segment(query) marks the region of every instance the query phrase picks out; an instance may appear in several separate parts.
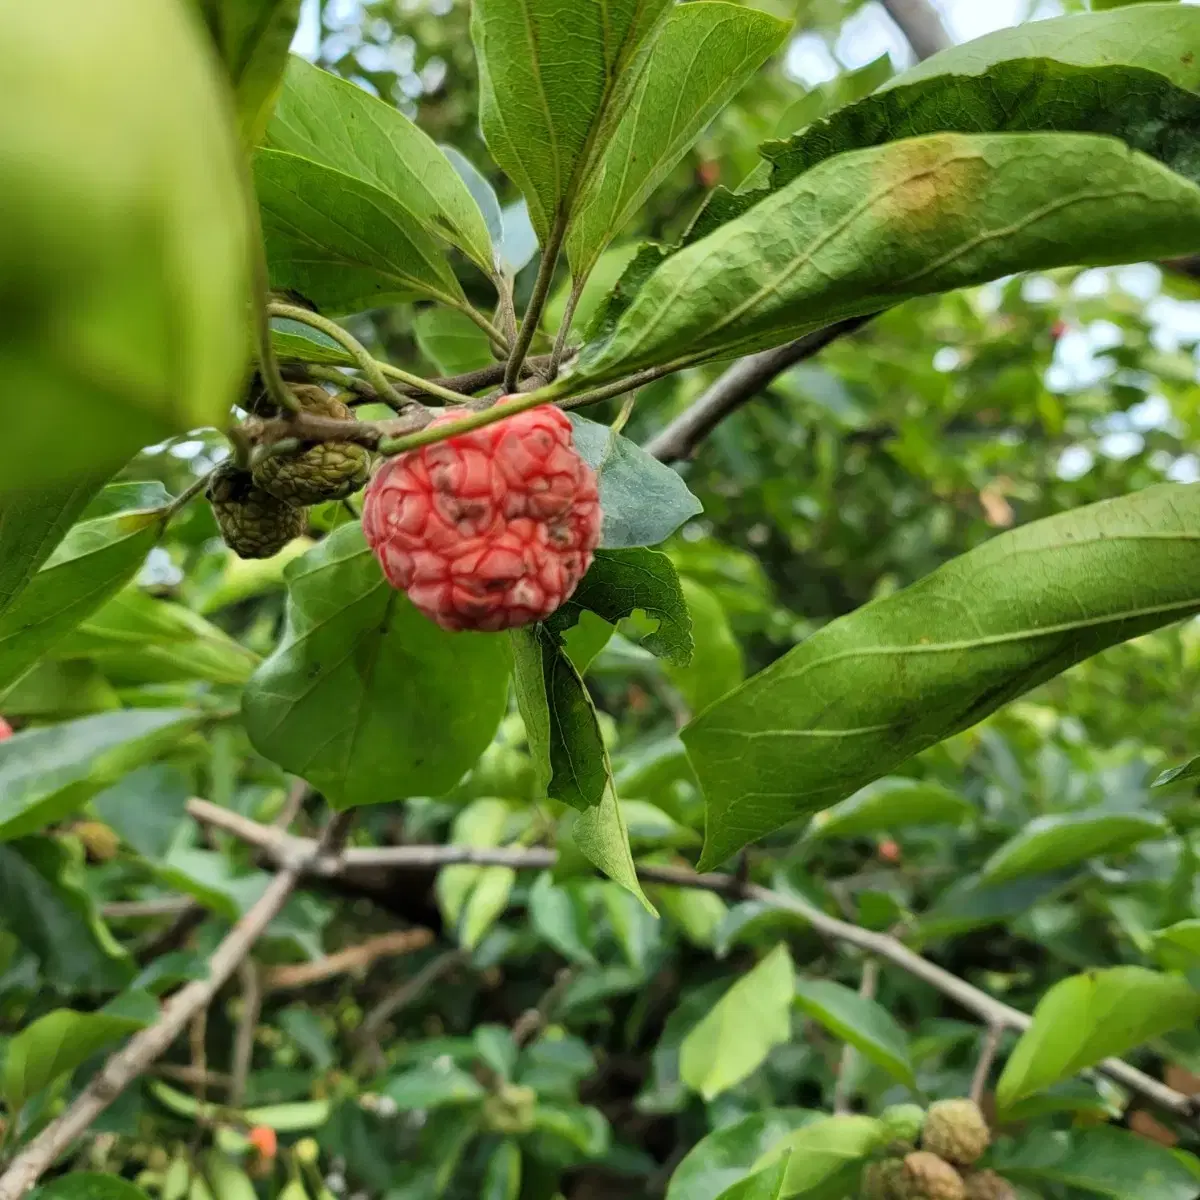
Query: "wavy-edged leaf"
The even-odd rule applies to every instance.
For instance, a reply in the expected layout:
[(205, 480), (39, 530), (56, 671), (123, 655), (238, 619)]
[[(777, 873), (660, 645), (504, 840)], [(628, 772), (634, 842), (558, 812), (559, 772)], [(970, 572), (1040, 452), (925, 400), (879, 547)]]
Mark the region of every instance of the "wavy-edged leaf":
[(791, 1010), (795, 985), (794, 969), (785, 944), (781, 943), (750, 972), (738, 979), (683, 1040), (680, 1052), (680, 1074), (684, 1082), (708, 1101), (742, 1081), (759, 1067), (773, 1047), (789, 1040), (791, 1032)]
[(607, 337), (585, 346), (575, 372), (556, 387), (558, 396), (650, 366), (682, 366), (770, 347), (826, 324), (920, 296), (972, 285), (1019, 271), (1069, 265), (1102, 265), (1186, 254), (1200, 248), (1200, 187), (1114, 139), (1074, 133), (972, 134), (943, 133), (841, 154), (820, 164), (662, 262), (646, 279)]
[(129, 581), (140, 567), (162, 531), (161, 511), (135, 511), (83, 522), (73, 528), (0, 618), (0, 686), (7, 686)]
[(1000, 705), (1091, 654), (1200, 610), (1200, 486), (1162, 485), (1026, 525), (953, 560), (921, 581), (829, 624), (696, 719), (681, 734), (707, 797), (707, 839), (701, 867), (711, 867), (748, 842), (863, 786), (934, 743), (979, 721)]
[(382, 192), (396, 209), (407, 213), (411, 221), (463, 250), (486, 273), (493, 269), (492, 239), (479, 205), (457, 168), (427, 134), (395, 108), (358, 87), (293, 55), (288, 63), (283, 86), (264, 144), (269, 148), (308, 158), (359, 180)]
[(542, 243), (612, 133), (624, 108), (624, 93), (632, 64), (671, 6), (671, 0), (591, 0), (582, 6), (574, 0), (476, 0), (472, 7), (471, 31), (480, 73), (480, 124), (493, 158), (520, 189), (528, 202), (531, 221)]
[(649, 549), (631, 548), (618, 550), (598, 550), (592, 565), (572, 595), (546, 622), (548, 630), (561, 635), (576, 624), (583, 612), (590, 611), (612, 625), (638, 611), (658, 622), (658, 629), (642, 638), (640, 644), (652, 653), (678, 666), (685, 666), (691, 661), (693, 650), (691, 619), (680, 581), (667, 555)]
[(420, 615), (407, 599), (388, 585), (357, 524), (343, 526), (286, 569), (288, 592), (287, 627), (281, 644), (256, 672), (243, 696), (247, 730), (259, 751), (316, 786), (336, 807), (385, 802), (414, 795), (441, 795), (450, 789), (488, 746), (505, 712), (511, 659), (505, 639), (483, 634), (445, 632)]
[(462, 290), (443, 252), (442, 244), (382, 190), (343, 172), (287, 152), (262, 149), (255, 154), (253, 164), (272, 288), (297, 292), (323, 312), (334, 314), (355, 312), (395, 302), (427, 297), (457, 308), (465, 303)]
[(1110, 1056), (1118, 1056), (1173, 1029), (1189, 1026), (1200, 1018), (1200, 995), (1183, 976), (1161, 973), (1134, 966), (1122, 966), (1077, 975), (1060, 981), (1043, 996), (1035, 1011), (1032, 1025), (1022, 1036), (1006, 1064), (996, 1089), (997, 1105), (1002, 1111), (1024, 1098), (1072, 1076)]
[(232, 86), (243, 143), (249, 147), (256, 145), (262, 137), (281, 86), (289, 48), (300, 19), (301, 0), (196, 0)]
[(602, 546), (609, 549), (655, 545), (665, 540), (685, 522), (703, 511), (702, 504), (689, 490), (679, 474), (651, 456), (639, 446), (608, 427), (570, 413), (575, 448), (584, 460), (598, 472), (601, 504), (603, 515)]
[(1157, 814), (1146, 812), (1082, 812), (1078, 813), (1044, 815), (1034, 819), (990, 856), (980, 873), (988, 883), (1002, 883), (1024, 876), (1048, 873), (1083, 862), (1090, 858), (1129, 850), (1144, 840), (1165, 836), (1171, 831), (1168, 822)]
[(575, 278), (585, 278), (611, 238), (626, 225), (712, 120), (786, 37), (791, 25), (766, 13), (720, 0), (703, 0), (675, 7), (651, 44), (631, 89), (622, 118), (581, 192), (565, 246)]
[(799, 1008), (838, 1037), (853, 1046), (866, 1058), (912, 1088), (917, 1087), (906, 1035), (888, 1011), (875, 1001), (834, 981), (799, 977), (795, 985), (795, 1001)]
[(868, 785), (843, 801), (814, 815), (806, 834), (808, 838), (852, 837), (874, 834), (910, 826), (941, 824), (961, 824), (975, 814), (975, 808), (963, 797), (936, 783), (900, 777), (889, 777)]

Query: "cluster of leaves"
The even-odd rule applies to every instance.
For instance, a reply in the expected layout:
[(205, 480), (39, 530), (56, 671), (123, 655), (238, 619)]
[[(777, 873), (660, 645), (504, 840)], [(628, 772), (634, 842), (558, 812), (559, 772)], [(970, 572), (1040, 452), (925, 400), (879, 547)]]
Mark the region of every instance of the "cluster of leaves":
[[(80, 113), (53, 82), (80, 68), (72, 36), (36, 48), (7, 108), (48, 113), (40, 138), (113, 187), (75, 223), (71, 195), (15, 188), (0, 209), (20, 243), (44, 244), (46, 211), (64, 228), (37, 267), (0, 257), (0, 296), (20, 284), (31, 334), (0, 357), (28, 388), (0, 457), (0, 708), (20, 731), (0, 745), (0, 878), (3, 1153), (26, 1147), (94, 1077), (106, 1051), (159, 1020), (161, 998), (207, 976), (212, 948), (270, 890), (272, 861), (188, 799), (198, 796), (260, 834), (278, 818), (315, 833), (325, 808), (363, 808), (351, 850), (425, 846), (430, 856), (308, 880), (269, 926), (241, 980), (144, 1081), (114, 1104), (44, 1192), (66, 1200), (341, 1196), (544, 1198), (666, 1193), (670, 1200), (855, 1196), (865, 1165), (888, 1150), (887, 1104), (966, 1094), (990, 1037), (923, 976), (819, 940), (809, 913), (838, 913), (860, 931), (892, 934), (1033, 1019), (1003, 1037), (990, 1106), (1000, 1135), (987, 1160), (1027, 1196), (1192, 1200), (1200, 1190), (1195, 1130), (1150, 1114), (1103, 1061), (1123, 1054), (1190, 1093), (1200, 1066), (1200, 919), (1192, 764), (1154, 776), (1188, 756), (1187, 702), (1199, 661), (1195, 625), (1153, 633), (1200, 610), (1196, 485), (1178, 482), (1197, 425), (1194, 360), (1155, 342), (1146, 311), (1116, 286), (1101, 300), (1056, 273), (1040, 301), (1017, 281), (974, 294), (941, 294), (1019, 271), (1164, 258), (1200, 249), (1200, 13), (1161, 3), (1048, 20), (950, 50), (890, 80), (880, 63), (798, 99), (766, 63), (789, 35), (788, 23), (743, 5), (475, 0), (470, 25), (478, 73), (419, 107), (437, 141), (400, 109), (286, 52), (299, 6), (197, 0), (198, 25), (121, 0), (103, 18), (130, 66), (88, 55), (110, 108), (86, 114), (143, 148), (169, 201), (152, 237), (113, 222), (138, 176), (103, 138), (80, 146)], [(573, 415), (577, 449), (600, 473), (605, 540), (578, 592), (550, 621), (510, 636), (443, 633), (387, 587), (346, 506), (314, 509), (312, 535), (265, 564), (230, 560), (206, 511), (171, 501), (212, 466), (247, 366), (244, 151), (249, 149), (270, 286), (339, 317), (373, 349), (451, 375), (491, 364), (496, 340), (569, 362), (530, 401), (585, 401), (661, 375), (611, 427)], [(681, 479), (636, 444), (713, 380), (711, 363), (902, 302), (856, 342), (777, 380), (766, 403), (727, 423)], [(270, 343), (289, 371), (356, 371), (360, 359), (304, 322), (275, 320)], [(1070, 322), (1115, 329), (1109, 366), (1086, 388), (1048, 388)], [(371, 40), (462, 56), (465, 6), (442, 27), (372, 11)], [(725, 156), (738, 188), (700, 194), (693, 177), (745, 129), (785, 138)], [(679, 886), (668, 872), (719, 867), (737, 855), (756, 891)], [(178, 108), (146, 106), (143, 61), (169, 77)], [(388, 79), (344, 50), (329, 63), (380, 93)], [(1104, 456), (1118, 415), (1143, 439), (1131, 457)], [(1103, 460), (1074, 480), (1059, 468), (1066, 448)], [(34, 17), (13, 11), (0, 24), (17, 45)], [(671, 239), (642, 248), (616, 239), (632, 227)], [(86, 282), (66, 305), (62, 263)], [(1171, 414), (1138, 426), (1153, 396)], [(390, 941), (397, 919), (429, 934)], [(476, 93), (486, 150), (470, 129)]]

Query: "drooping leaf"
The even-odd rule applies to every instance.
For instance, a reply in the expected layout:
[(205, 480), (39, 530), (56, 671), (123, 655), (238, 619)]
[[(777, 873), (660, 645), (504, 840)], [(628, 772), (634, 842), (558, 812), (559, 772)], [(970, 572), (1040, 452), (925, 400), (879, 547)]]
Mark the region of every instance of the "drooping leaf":
[(781, 943), (751, 971), (738, 980), (687, 1035), (681, 1046), (680, 1071), (683, 1081), (708, 1100), (740, 1082), (758, 1068), (774, 1046), (789, 1041), (791, 1030), (791, 1012), (795, 983), (794, 969), (785, 944)]
[(1061, 1132), (1034, 1130), (999, 1151), (996, 1167), (1015, 1183), (1039, 1187), (1070, 1187), (1083, 1193), (1121, 1200), (1194, 1200), (1200, 1185), (1200, 1164), (1191, 1154), (1172, 1150), (1128, 1131), (1111, 1127)]
[(269, 148), (309, 159), (363, 182), (388, 197), (390, 212), (407, 214), (408, 220), (463, 250), (485, 273), (493, 270), (492, 241), (479, 204), (456, 167), (427, 134), (395, 108), (353, 84), (292, 55), (288, 62), (284, 83), (264, 144)]
[(891, 1014), (878, 1003), (834, 981), (801, 977), (796, 980), (795, 999), (800, 1009), (831, 1031), (834, 1035), (852, 1045), (866, 1058), (912, 1088), (917, 1088), (906, 1036)]
[(136, 511), (84, 522), (73, 528), (0, 619), (0, 686), (10, 685), (41, 656), (120, 589), (137, 572), (162, 531), (162, 515), (156, 511)]
[(977, 284), (1009, 273), (1076, 264), (1101, 265), (1186, 254), (1200, 246), (1200, 187), (1112, 138), (1070, 133), (972, 134), (945, 133), (893, 142), (828, 159), (663, 261), (641, 286), (608, 335), (586, 346), (573, 373), (556, 386), (556, 398), (653, 365), (679, 367), (770, 347), (842, 318), (866, 314), (910, 298)]
[(983, 866), (982, 875), (988, 883), (1002, 883), (1022, 876), (1048, 873), (1111, 853), (1123, 853), (1146, 839), (1166, 836), (1170, 830), (1169, 824), (1157, 814), (1146, 812), (1082, 812), (1067, 814), (1050, 814), (1035, 818), (1016, 835), (997, 849)]
[(97, 1051), (142, 1027), (145, 1022), (104, 1012), (78, 1012), (68, 1009), (56, 1009), (28, 1025), (8, 1043), (3, 1072), (3, 1095), (11, 1113), (19, 1110), (30, 1097), (64, 1075), (73, 1071)]
[(212, 38), (233, 89), (241, 133), (245, 145), (251, 147), (260, 142), (281, 87), (289, 48), (300, 18), (301, 0), (195, 0)]
[(667, 1189), (666, 1200), (715, 1200), (730, 1187), (736, 1185), (769, 1150), (794, 1130), (821, 1119), (822, 1114), (798, 1108), (779, 1108), (752, 1114), (708, 1134), (690, 1150), (673, 1173)]
[(1049, 990), (1036, 1007), (1032, 1026), (1025, 1032), (1009, 1058), (997, 1086), (997, 1104), (1001, 1110), (1038, 1091), (1070, 1077), (1110, 1056), (1118, 1056), (1173, 1029), (1188, 1026), (1200, 1018), (1200, 995), (1182, 976), (1160, 973), (1131, 965), (1098, 970), (1064, 979)]
[(240, 153), (218, 71), (189, 11), (179, 3), (146, 5), (139, 0), (66, 0), (56, 8), (52, 30), (40, 8), (6, 4), (0, 14), (0, 41), (11, 61), (5, 73), (0, 155), (5, 163), (0, 215), (5, 247), (0, 276), (8, 319), (0, 352), (0, 372), (8, 398), (0, 460), (0, 491), (35, 489), (112, 474), (142, 447), (195, 428), (223, 424), (242, 381), (248, 347), (248, 218), (241, 186)]
[(575, 625), (584, 611), (589, 611), (613, 624), (638, 611), (659, 622), (657, 630), (643, 638), (641, 643), (646, 649), (676, 665), (685, 666), (692, 657), (691, 620), (678, 576), (666, 555), (648, 549), (633, 548), (621, 550), (597, 550), (593, 564), (572, 595), (545, 623), (553, 633), (562, 634)]
[(350, 313), (399, 301), (427, 298), (459, 308), (464, 304), (463, 293), (436, 237), (415, 221), (399, 203), (371, 183), (294, 154), (264, 148), (254, 156), (254, 180), (260, 207), (272, 288), (296, 291), (324, 313)]
[(478, 0), (472, 7), (471, 31), (480, 73), (480, 124), (492, 156), (525, 195), (534, 229), (544, 245), (557, 216), (567, 208), (624, 111), (623, 87), (632, 73), (629, 68), (670, 7), (670, 0), (601, 0), (581, 6), (569, 0)]
[(685, 522), (703, 511), (700, 501), (690, 492), (678, 473), (653, 458), (640, 447), (608, 427), (570, 413), (575, 447), (579, 453), (599, 474), (600, 498), (604, 519), (601, 545), (607, 549), (655, 545), (663, 541)]
[(806, 1125), (783, 1139), (765, 1154), (756, 1165), (761, 1169), (780, 1158), (790, 1154), (790, 1162), (782, 1193), (786, 1197), (803, 1194), (836, 1176), (847, 1167), (864, 1160), (880, 1145), (886, 1136), (886, 1129), (882, 1122), (870, 1117), (857, 1115), (838, 1115)]
[(380, 803), (415, 795), (441, 795), (452, 787), (489, 744), (505, 710), (511, 657), (505, 639), (483, 634), (445, 632), (420, 615), (403, 595), (388, 586), (358, 524), (341, 527), (304, 557), (288, 566), (288, 624), (281, 644), (248, 684), (244, 700), (247, 729), (258, 750), (320, 789), (335, 807)]
[(961, 796), (935, 783), (899, 777), (880, 779), (837, 804), (814, 815), (807, 833), (808, 838), (853, 837), (884, 832), (914, 825), (961, 824), (975, 813), (973, 806)]
[(183, 709), (132, 709), (103, 713), (60, 724), (27, 729), (0, 743), (0, 842), (24, 836), (80, 808), (87, 800), (138, 766), (161, 753), (193, 729), (201, 714)]
[(0, 494), (0, 616), (8, 609), (37, 572), (100, 489), (102, 479), (85, 477), (48, 486)]
[[(692, 722), (682, 735), (707, 797), (707, 840), (701, 868), (711, 867), (756, 837), (851, 793), (924, 748), (973, 724), (1008, 700), (1099, 650), (1195, 612), (1200, 606), (1200, 567), (1189, 547), (1200, 531), (1200, 486), (1164, 485), (1023, 526), (953, 560), (918, 583), (829, 624)], [(1046, 577), (1057, 580), (1054, 590), (1040, 585)]]
[(111, 991), (128, 984), (134, 973), (133, 962), (104, 925), (93, 901), (83, 886), (83, 863), (68, 846), (50, 837), (32, 837), (0, 845), (0, 920), (39, 960), (47, 982), (61, 990)]
[(629, 222), (651, 193), (680, 160), (706, 126), (782, 42), (791, 26), (768, 14), (734, 4), (705, 0), (673, 8), (666, 22), (652, 42), (625, 103), (624, 115), (580, 193), (566, 246), (574, 277), (585, 278), (610, 240)]
[(413, 331), (418, 347), (426, 358), (444, 375), (454, 375), (476, 369), (493, 361), (488, 337), (481, 329), (462, 313), (439, 307), (430, 307), (419, 312), (414, 319)]

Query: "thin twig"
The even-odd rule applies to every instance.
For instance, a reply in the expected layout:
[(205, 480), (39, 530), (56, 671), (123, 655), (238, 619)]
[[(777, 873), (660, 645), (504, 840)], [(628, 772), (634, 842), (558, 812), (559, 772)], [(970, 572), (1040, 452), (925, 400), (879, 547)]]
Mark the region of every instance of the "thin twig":
[[(638, 877), (646, 882), (702, 889), (735, 899), (756, 901), (800, 918), (823, 936), (857, 948), (921, 980), (991, 1026), (1023, 1031), (1030, 1027), (1033, 1018), (991, 996), (910, 949), (894, 936), (867, 930), (825, 912), (801, 898), (742, 881), (733, 875), (696, 873), (680, 867), (638, 865)], [(202, 801), (190, 800), (187, 809), (195, 819), (216, 824), (264, 850), (280, 866), (299, 863), (313, 878), (335, 878), (362, 868), (432, 868), (461, 863), (537, 870), (550, 868), (557, 862), (557, 852), (542, 847), (523, 850), (446, 845), (352, 848), (335, 857), (313, 852), (313, 842), (288, 836)], [(1200, 1128), (1200, 1107), (1189, 1097), (1118, 1059), (1106, 1059), (1096, 1068), (1115, 1081), (1196, 1128)]]
[(927, 0), (882, 0), (884, 8), (908, 41), (918, 59), (923, 60), (949, 47), (952, 43), (938, 13)]
[(190, 909), (195, 902), (189, 897), (171, 895), (148, 900), (111, 902), (102, 905), (101, 914), (105, 920), (128, 920), (170, 916), (175, 916)]
[(520, 382), (522, 366), (539, 325), (543, 309), (548, 296), (567, 228), (567, 216), (565, 206), (553, 223), (543, 250), (538, 271), (528, 305), (523, 316), (516, 339), (512, 346), (504, 378), (505, 393), (515, 392)]
[[(856, 1065), (858, 1053), (852, 1043), (846, 1042), (842, 1048), (833, 1097), (833, 1110), (835, 1114), (846, 1114), (852, 1112), (853, 1082), (853, 1075)], [(858, 994), (865, 999), (873, 1001), (877, 989), (879, 974), (879, 962), (873, 958), (869, 958), (864, 961)]]
[(157, 1077), (183, 1083), (190, 1086), (202, 1085), (206, 1088), (217, 1088), (228, 1089), (231, 1082), (230, 1076), (218, 1072), (206, 1071), (201, 1077), (192, 1067), (173, 1064), (160, 1064), (153, 1067), (150, 1073)]
[(350, 972), (364, 970), (382, 958), (401, 956), (424, 948), (433, 942), (435, 936), (429, 929), (415, 928), (386, 933), (311, 962), (273, 966), (265, 974), (263, 982), (267, 989), (301, 988)]
[(565, 305), (561, 323), (555, 339), (550, 360), (548, 374), (550, 379), (554, 379), (557, 375), (563, 358), (575, 311), (582, 293), (582, 283), (577, 281), (573, 283)]
[(978, 1105), (982, 1103), (992, 1067), (1005, 1031), (1004, 1025), (991, 1023), (985, 1033), (983, 1043), (970, 1086), (969, 1097)]
[(207, 1055), (206, 1051), (207, 1019), (207, 1006), (198, 1011), (192, 1018), (189, 1024), (189, 1040), (194, 1093), (198, 1103), (203, 1104), (207, 1098)]
[(287, 831), (300, 813), (307, 798), (312, 790), (304, 779), (296, 779), (289, 790), (284, 803), (273, 822), (274, 827)]
[(525, 1010), (513, 1025), (512, 1032), (513, 1039), (518, 1047), (523, 1047), (532, 1041), (551, 1020), (576, 974), (572, 967), (562, 967), (556, 973), (553, 983), (545, 992), (535, 1006)]
[(168, 521), (172, 519), (189, 504), (191, 500), (204, 491), (213, 473), (211, 470), (196, 479), (168, 504), (164, 512), (164, 520)]
[[(0, 1178), (0, 1200), (17, 1200), (30, 1190), (45, 1171), (89, 1128), (95, 1119), (174, 1042), (196, 1013), (207, 1006), (236, 970), (259, 937), (283, 907), (305, 872), (306, 862), (300, 860), (276, 874), (258, 901), (249, 909), (217, 947), (209, 961), (207, 978), (188, 983), (166, 1001), (156, 1023), (134, 1034), (124, 1046), (110, 1057), (88, 1086), (13, 1159)], [(319, 856), (327, 843), (342, 835), (349, 814), (342, 813), (331, 819), (321, 838), (312, 843), (312, 857)]]
[(263, 992), (260, 970), (252, 957), (246, 957), (239, 966), (238, 971), (242, 986), (241, 991), (242, 1010), (238, 1020), (231, 1059), (231, 1082), (228, 1094), (228, 1104), (238, 1109), (243, 1104), (253, 1056), (255, 1033), (257, 1029), (261, 1012)]

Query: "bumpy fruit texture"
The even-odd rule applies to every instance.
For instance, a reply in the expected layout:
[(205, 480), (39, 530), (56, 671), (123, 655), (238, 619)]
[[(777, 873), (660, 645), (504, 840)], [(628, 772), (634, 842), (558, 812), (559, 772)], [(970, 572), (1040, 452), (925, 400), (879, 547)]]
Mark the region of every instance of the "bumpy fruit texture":
[(4, 741), (13, 736), (14, 731), (11, 725), (2, 717), (0, 717), (0, 741)]
[(965, 1184), (967, 1200), (1017, 1200), (1017, 1194), (1013, 1185), (992, 1170), (987, 1170), (973, 1173), (966, 1177)]
[[(326, 442), (316, 444), (294, 456), (272, 456), (254, 467), (253, 477), (256, 484), (279, 499), (301, 506), (345, 498), (360, 489), (370, 476), (371, 456), (365, 447), (349, 442)], [(292, 391), (305, 410), (319, 415), (345, 420), (353, 419), (353, 412), (342, 400), (331, 395), (318, 385), (295, 386)]]
[(889, 1141), (907, 1145), (910, 1149), (914, 1147), (921, 1134), (925, 1119), (925, 1110), (918, 1105), (912, 1104), (897, 1104), (885, 1108), (879, 1118), (886, 1127)]
[(224, 541), (241, 558), (265, 558), (273, 556), (294, 538), (304, 533), (307, 523), (303, 511), (273, 496), (256, 486), (251, 475), (231, 462), (226, 462), (217, 468), (208, 486), (207, 495)]
[[(363, 530), (389, 581), (407, 594), (419, 610), (445, 629), (494, 631), (521, 626), (547, 617), (571, 595), (590, 564), (602, 530), (596, 475), (573, 448), (570, 421), (557, 407), (544, 405), (470, 432), (393, 458), (378, 471), (364, 495)], [(435, 425), (458, 419), (444, 415)]]
[(861, 1180), (861, 1191), (863, 1200), (901, 1200), (902, 1194), (900, 1190), (904, 1180), (904, 1161), (899, 1158), (890, 1158), (870, 1164), (864, 1169)]
[(917, 1151), (905, 1156), (898, 1200), (966, 1200), (965, 1184), (955, 1168), (935, 1154), (925, 1151)]
[(985, 1152), (990, 1144), (990, 1132), (982, 1112), (975, 1103), (967, 1099), (956, 1099), (936, 1102), (930, 1106), (922, 1133), (922, 1148), (953, 1163), (967, 1166), (975, 1163)]
[(120, 847), (120, 838), (110, 826), (98, 821), (80, 821), (73, 826), (73, 831), (80, 839), (90, 861), (97, 862), (107, 862), (115, 857)]

